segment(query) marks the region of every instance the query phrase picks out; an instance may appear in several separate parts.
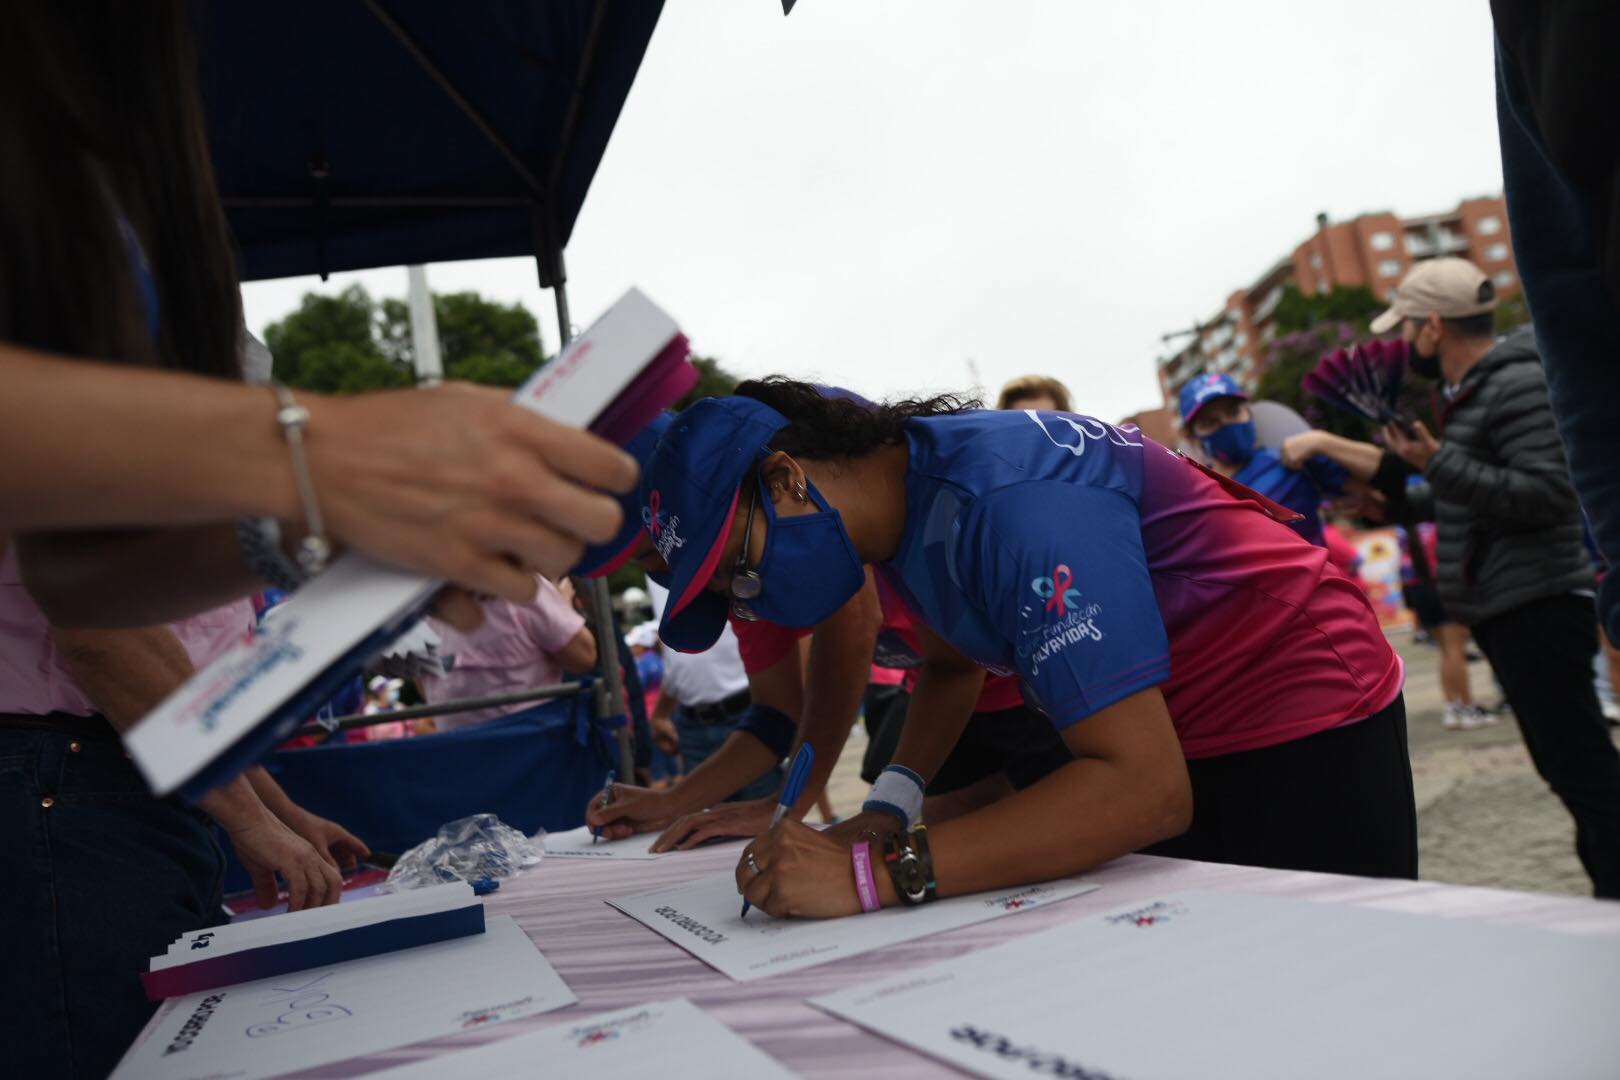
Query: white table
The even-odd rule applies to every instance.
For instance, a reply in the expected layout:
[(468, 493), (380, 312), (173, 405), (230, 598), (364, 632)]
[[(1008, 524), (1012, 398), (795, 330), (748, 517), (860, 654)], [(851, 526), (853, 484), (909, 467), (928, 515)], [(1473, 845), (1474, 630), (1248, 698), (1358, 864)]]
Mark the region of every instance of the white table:
[(803, 1003), (812, 996), (1164, 894), (1191, 889), (1258, 893), (1580, 933), (1620, 934), (1620, 903), (1437, 884), (1270, 870), (1142, 856), (1122, 858), (1087, 875), (1104, 887), (1074, 900), (814, 968), (746, 984), (734, 983), (656, 934), (604, 904), (602, 900), (733, 868), (740, 846), (732, 843), (655, 861), (626, 862), (550, 859), (515, 879), (507, 879), (487, 901), (490, 913), (510, 914), (542, 950), (581, 1000), (576, 1007), (444, 1040), (422, 1043), (301, 1075), (308, 1077), (356, 1076), (392, 1063), (429, 1057), (453, 1049), (656, 999), (685, 996), (791, 1069), (807, 1077), (926, 1077), (948, 1072), (947, 1067), (833, 1018)]

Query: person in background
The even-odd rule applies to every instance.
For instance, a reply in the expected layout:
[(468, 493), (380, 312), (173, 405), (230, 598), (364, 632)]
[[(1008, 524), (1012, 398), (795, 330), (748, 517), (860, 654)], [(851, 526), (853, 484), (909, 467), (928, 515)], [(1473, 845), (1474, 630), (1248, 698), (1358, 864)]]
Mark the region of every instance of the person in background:
[(0, 570), (0, 797), (12, 810), (2, 822), (16, 883), (0, 891), (0, 934), (7, 959), (4, 991), (8, 1030), (29, 1033), (9, 1048), (7, 1066), (20, 1076), (105, 1076), (152, 1013), (138, 976), (177, 936), (218, 922), (225, 865), (209, 825), (218, 822), (252, 880), (261, 908), (276, 903), (278, 874), (286, 881), (290, 911), (337, 902), (341, 886), (339, 868), (369, 854), (366, 845), (338, 825), (298, 807), (262, 768), (251, 769), (190, 807), (175, 797), (153, 798), (117, 737), (206, 663), (251, 631), (255, 616), (247, 599), (169, 626), (94, 631), (53, 627), (22, 585), (14, 551), (6, 544)]
[(1027, 375), (1009, 381), (1001, 390), (996, 407), (1000, 410), (1017, 410), (1032, 409), (1065, 412), (1071, 411), (1071, 400), (1069, 392), (1064, 384), (1051, 376)]
[[(664, 664), (656, 630), (656, 623), (646, 621), (631, 629), (624, 637), (634, 659), (636, 676), (642, 690), (644, 716), (650, 718), (655, 714), (664, 676)], [(644, 763), (638, 760), (638, 769), (646, 769), (646, 785), (655, 789), (666, 788), (680, 773), (680, 764), (677, 758), (652, 739), (648, 719), (645, 735), (639, 727), (636, 734), (638, 759), (643, 756), (643, 742), (647, 743)]]
[(1442, 727), (1448, 730), (1468, 730), (1496, 723), (1496, 716), (1474, 703), (1468, 666), (1469, 631), (1467, 627), (1448, 618), (1440, 599), (1433, 571), (1437, 555), (1437, 532), (1432, 522), (1420, 522), (1410, 527), (1396, 527), (1402, 550), (1403, 599), (1416, 618), (1420, 628), (1431, 636), (1441, 652), (1439, 672), (1443, 701)]
[(1200, 445), (1214, 469), (1301, 515), (1291, 527), (1316, 546), (1327, 547), (1320, 509), (1324, 501), (1342, 494), (1347, 476), (1344, 469), (1329, 459), (1315, 455), (1294, 466), (1288, 465), (1278, 452), (1257, 446), (1247, 393), (1226, 373), (1208, 373), (1190, 380), (1179, 392), (1179, 407), (1183, 432)]
[[(657, 705), (651, 718), (653, 738), (666, 753), (680, 755), (683, 772), (691, 774), (724, 745), (747, 714), (752, 703), (749, 678), (738, 648), (738, 639), (728, 625), (709, 649), (692, 654), (663, 650), (664, 676)], [(780, 765), (772, 766), (718, 801), (766, 800), (779, 789), (783, 776)], [(649, 589), (655, 612), (662, 612), (668, 591), (650, 580)]]
[[(1438, 530), (1436, 566), (1441, 602), (1450, 617), (1469, 627), (1502, 687), (1538, 771), (1576, 821), (1576, 850), (1599, 898), (1620, 898), (1620, 754), (1613, 745), (1593, 686), (1592, 667), (1597, 645), (1593, 568), (1584, 545), (1581, 511), (1566, 465), (1533, 332), (1526, 328), (1501, 339), (1494, 334), (1495, 284), (1464, 258), (1440, 257), (1419, 263), (1400, 281), (1392, 306), (1370, 324), (1376, 334), (1399, 328), (1411, 348), (1410, 370), (1440, 384), (1442, 442), (1415, 420), (1409, 434), (1390, 424), (1382, 432), (1387, 449), (1350, 440), (1315, 438), (1317, 448), (1378, 489), (1387, 519), (1408, 524), (1433, 518)], [(1413, 473), (1424, 482), (1408, 486)]]
[[(572, 603), (573, 587), (565, 578), (561, 587), (544, 578), (536, 578), (536, 598), (522, 605), (503, 600), (486, 604), (483, 624), (473, 631), (462, 631), (430, 615), (429, 623), (441, 639), (440, 653), (446, 658), (448, 670), (440, 676), (421, 679), (423, 698), (430, 704), (511, 694), (558, 684), (564, 675), (593, 671), (598, 657), (594, 636)], [(539, 707), (545, 703), (525, 702), (439, 715), (435, 720), (438, 732), (450, 731)]]
[(657, 636), (655, 623), (647, 622), (634, 627), (626, 633), (625, 639), (635, 659), (637, 671), (641, 682), (649, 715), (655, 710), (664, 675), (664, 666)]

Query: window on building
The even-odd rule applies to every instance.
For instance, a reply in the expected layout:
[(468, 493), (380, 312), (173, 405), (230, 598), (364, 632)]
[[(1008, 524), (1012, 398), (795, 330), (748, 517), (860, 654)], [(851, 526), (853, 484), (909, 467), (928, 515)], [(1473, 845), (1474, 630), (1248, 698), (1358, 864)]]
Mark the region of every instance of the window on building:
[(1488, 261), (1497, 262), (1506, 261), (1508, 257), (1508, 249), (1505, 243), (1498, 242), (1491, 245), (1485, 249), (1485, 256)]
[(1492, 279), (1498, 289), (1505, 289), (1514, 285), (1516, 279), (1514, 273), (1508, 270), (1502, 270), (1495, 274)]
[(1246, 334), (1240, 331), (1236, 335), (1233, 340), (1233, 346), (1241, 351), (1248, 343), (1248, 338)]
[(1493, 215), (1481, 218), (1477, 225), (1477, 232), (1483, 235), (1493, 235), (1499, 232), (1501, 228), (1501, 222), (1499, 218)]
[(1324, 264), (1320, 253), (1314, 253), (1310, 256), (1309, 263), (1311, 269), (1320, 270)]
[(1388, 278), (1398, 277), (1401, 272), (1401, 262), (1395, 258), (1381, 261), (1378, 265), (1378, 272), (1380, 276)]
[(1369, 245), (1375, 251), (1383, 252), (1392, 250), (1395, 245), (1395, 238), (1390, 232), (1381, 231), (1373, 234), (1369, 237)]

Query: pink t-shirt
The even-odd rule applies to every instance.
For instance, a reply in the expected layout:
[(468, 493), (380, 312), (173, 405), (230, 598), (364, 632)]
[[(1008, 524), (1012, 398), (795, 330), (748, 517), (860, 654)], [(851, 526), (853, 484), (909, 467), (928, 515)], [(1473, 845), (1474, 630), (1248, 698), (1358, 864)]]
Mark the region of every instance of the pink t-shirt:
[[(84, 717), (100, 710), (76, 684), (50, 637), (48, 620), (21, 582), (17, 560), (11, 544), (0, 559), (0, 713), (43, 715), (56, 711)], [(246, 598), (169, 625), (195, 666), (201, 668), (253, 631), (254, 614), (251, 602)]]
[[(471, 633), (463, 633), (435, 618), (428, 621), (441, 639), (440, 654), (454, 658), (453, 668), (443, 676), (421, 680), (424, 697), (431, 703), (515, 693), (558, 683), (564, 674), (552, 655), (567, 645), (586, 623), (548, 580), (538, 579), (539, 588), (535, 600), (521, 605), (500, 600), (484, 605), (484, 625)], [(469, 726), (532, 707), (533, 702), (436, 717), (439, 731)]]
[(1152, 447), (1145, 455), (1140, 509), (1141, 533), (1159, 609), (1170, 643), (1170, 678), (1161, 687), (1188, 759), (1269, 747), (1364, 718), (1389, 705), (1400, 691), (1405, 672), (1361, 589), (1328, 561), (1327, 553), (1249, 508), (1178, 458)]

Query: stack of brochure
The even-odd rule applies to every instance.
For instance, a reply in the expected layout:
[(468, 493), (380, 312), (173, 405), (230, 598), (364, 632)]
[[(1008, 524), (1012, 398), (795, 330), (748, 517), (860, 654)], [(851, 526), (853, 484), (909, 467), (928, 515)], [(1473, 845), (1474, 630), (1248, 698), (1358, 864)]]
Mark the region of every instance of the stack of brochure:
[(177, 939), (162, 956), (153, 957), (142, 980), (149, 999), (158, 1000), (484, 932), (484, 908), (467, 882), (451, 883), (194, 931)]

